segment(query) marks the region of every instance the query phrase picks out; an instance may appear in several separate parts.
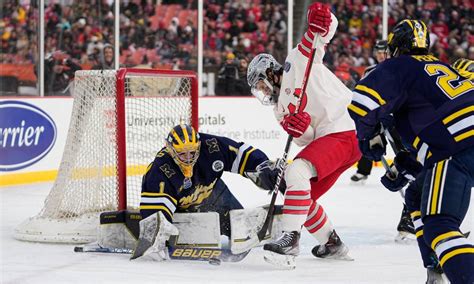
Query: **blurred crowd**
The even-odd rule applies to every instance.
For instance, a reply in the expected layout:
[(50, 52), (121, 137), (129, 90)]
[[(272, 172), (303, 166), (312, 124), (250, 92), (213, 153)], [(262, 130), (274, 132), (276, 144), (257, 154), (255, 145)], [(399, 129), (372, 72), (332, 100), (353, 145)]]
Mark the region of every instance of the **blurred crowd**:
[[(474, 60), (474, 23), (473, 2), (469, 0), (431, 1), (423, 1), (420, 7), (417, 0), (389, 0), (390, 10), (389, 8), (388, 31), (399, 21), (406, 18), (423, 20), (430, 28), (431, 52), (441, 60), (447, 63), (452, 63), (457, 59), (463, 56)], [(346, 77), (348, 73), (357, 77), (358, 75), (352, 70), (365, 66), (369, 66), (377, 62), (372, 49), (377, 39), (382, 39), (382, 0), (371, 0), (367, 1), (357, 0), (331, 0), (331, 9), (338, 18), (339, 22), (338, 30), (332, 41), (327, 47), (327, 51), (324, 60), (332, 70), (338, 71)]]
[[(266, 52), (273, 54), (278, 61), (283, 62), (286, 55), (287, 15), (287, 0), (245, 0), (230, 1), (218, 0), (206, 0), (204, 4), (204, 71), (216, 73), (216, 94), (239, 95), (249, 95), (246, 80), (246, 66), (255, 54)], [(197, 0), (162, 0), (158, 6), (156, 0), (121, 0), (120, 15), (120, 65), (125, 66), (146, 66), (154, 68), (183, 69), (197, 70)], [(66, 1), (48, 1), (45, 11), (45, 53), (49, 59), (59, 52), (67, 59), (53, 62), (68, 62), (86, 69), (113, 69), (114, 19), (113, 0), (99, 0), (83, 1), (71, 0)], [(471, 0), (423, 1), (420, 7), (417, 0), (389, 0), (389, 29), (402, 18), (420, 18), (431, 27), (432, 52), (443, 61), (451, 62), (460, 57), (474, 58), (474, 32), (472, 6)], [(339, 28), (326, 53), (325, 61), (332, 70), (352, 74), (361, 73), (353, 69), (374, 64), (375, 60), (372, 50), (375, 41), (381, 38), (382, 28), (382, 0), (330, 0), (332, 10), (339, 20)], [(0, 30), (1, 44), (0, 63), (37, 64), (38, 48), (38, 1), (20, 0), (2, 0), (0, 12)]]

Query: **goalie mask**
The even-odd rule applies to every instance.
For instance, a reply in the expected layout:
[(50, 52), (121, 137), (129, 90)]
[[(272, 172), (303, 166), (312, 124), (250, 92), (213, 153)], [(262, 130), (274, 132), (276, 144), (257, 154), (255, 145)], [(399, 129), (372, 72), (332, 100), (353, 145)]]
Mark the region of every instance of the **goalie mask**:
[(263, 53), (256, 56), (249, 64), (247, 72), (247, 79), (248, 83), (251, 88), (251, 93), (264, 105), (273, 105), (277, 103), (280, 89), (280, 78), (282, 74), (282, 67), (275, 59), (272, 55)]
[(181, 124), (176, 126), (171, 130), (166, 139), (166, 147), (168, 152), (171, 156), (176, 164), (180, 167), (181, 171), (186, 178), (191, 178), (193, 174), (193, 167), (197, 160), (199, 156), (200, 146), (199, 134), (190, 126), (185, 124)]

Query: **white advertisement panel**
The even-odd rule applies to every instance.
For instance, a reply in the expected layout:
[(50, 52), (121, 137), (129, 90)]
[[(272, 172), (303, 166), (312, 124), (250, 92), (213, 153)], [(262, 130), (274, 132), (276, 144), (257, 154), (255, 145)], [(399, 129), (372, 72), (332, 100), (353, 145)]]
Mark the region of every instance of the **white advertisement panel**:
[[(264, 151), (272, 160), (282, 156), (288, 136), (278, 123), (273, 112), (273, 107), (261, 105), (258, 100), (252, 97), (231, 97), (225, 98), (219, 97), (201, 98), (199, 108), (200, 111), (199, 116), (199, 131), (217, 135), (225, 136), (234, 140), (245, 142)], [(290, 153), (292, 158), (297, 152), (298, 147), (293, 143)]]
[[(55, 178), (63, 153), (70, 120), (73, 100), (69, 98), (12, 98), (0, 100), (0, 186), (51, 180)], [(275, 119), (272, 107), (262, 106), (254, 97), (204, 97), (199, 99), (199, 131), (228, 137), (237, 141), (245, 142), (264, 151), (272, 159), (276, 159), (282, 156), (288, 136)], [(293, 144), (291, 148), (289, 158), (293, 158), (301, 148)]]

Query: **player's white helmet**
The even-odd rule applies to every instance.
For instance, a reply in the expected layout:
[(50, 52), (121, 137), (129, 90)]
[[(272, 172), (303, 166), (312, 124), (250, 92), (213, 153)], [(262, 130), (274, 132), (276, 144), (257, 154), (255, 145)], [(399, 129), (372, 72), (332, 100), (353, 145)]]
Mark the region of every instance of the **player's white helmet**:
[[(247, 79), (248, 83), (251, 88), (251, 93), (260, 100), (263, 105), (273, 105), (277, 103), (278, 98), (279, 86), (277, 78), (281, 72), (282, 67), (271, 54), (262, 53), (253, 58), (248, 67), (247, 74)], [(274, 88), (276, 84), (278, 88)]]

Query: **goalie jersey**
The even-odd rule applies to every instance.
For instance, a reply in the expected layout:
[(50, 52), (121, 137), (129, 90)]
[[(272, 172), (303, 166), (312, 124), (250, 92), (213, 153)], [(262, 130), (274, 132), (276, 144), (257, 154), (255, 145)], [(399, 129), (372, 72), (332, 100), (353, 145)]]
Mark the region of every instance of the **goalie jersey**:
[(360, 81), (353, 91), (353, 98), (349, 108), (349, 113), (356, 123), (357, 133), (359, 139), (371, 138), (379, 122), (390, 121), (393, 113), (395, 126), (402, 137), (404, 144), (409, 145), (417, 154), (417, 159), (427, 167), (454, 154), (474, 145), (474, 82), (461, 76), (453, 68), (431, 55), (410, 56), (403, 55), (398, 57), (389, 59), (378, 65), (377, 68)]
[(171, 221), (174, 212), (199, 212), (200, 207), (208, 207), (209, 203), (221, 194), (223, 190), (228, 190), (221, 178), (224, 171), (237, 173), (243, 176), (245, 171), (253, 171), (261, 163), (268, 160), (267, 156), (261, 151), (247, 144), (223, 137), (203, 133), (199, 133), (199, 139), (201, 143), (199, 157), (194, 166), (191, 179), (186, 179), (178, 166), (170, 155), (165, 147), (158, 152), (153, 162), (149, 165), (146, 173), (143, 178), (140, 207), (140, 214), (145, 218), (158, 211), (162, 212), (167, 219)]

